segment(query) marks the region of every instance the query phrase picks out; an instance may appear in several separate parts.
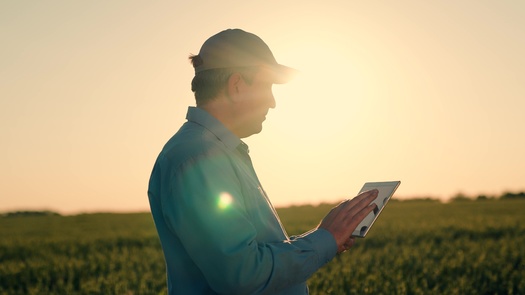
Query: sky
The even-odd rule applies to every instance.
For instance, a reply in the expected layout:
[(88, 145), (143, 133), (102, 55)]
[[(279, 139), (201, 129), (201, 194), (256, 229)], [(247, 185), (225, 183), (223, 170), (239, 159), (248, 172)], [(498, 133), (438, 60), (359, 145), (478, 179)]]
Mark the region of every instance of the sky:
[(277, 107), (268, 114), (262, 133), (246, 139), (258, 176), (275, 206), (328, 203), (355, 196), (364, 182), (394, 180), (402, 182), (394, 198), (432, 197), (446, 200), (460, 193), (469, 196), (525, 191), (525, 1), (416, 1), (276, 1), (100, 1), (56, 1), (0, 1), (0, 210), (52, 210), (67, 214), (102, 211), (124, 212), (149, 210), (147, 184), (155, 160), (163, 145), (185, 120), (186, 108), (195, 104), (190, 87), (193, 71), (187, 57), (198, 52), (207, 37), (227, 28), (240, 28), (258, 35), (267, 43), (280, 63), (296, 68), (301, 72), (291, 83), (273, 86)]

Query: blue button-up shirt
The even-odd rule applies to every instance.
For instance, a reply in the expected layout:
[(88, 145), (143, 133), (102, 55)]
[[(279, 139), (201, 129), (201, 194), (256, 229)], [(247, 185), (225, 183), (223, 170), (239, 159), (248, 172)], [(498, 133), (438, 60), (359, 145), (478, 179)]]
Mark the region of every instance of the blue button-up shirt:
[(306, 280), (323, 265), (334, 257), (337, 251), (337, 246), (332, 235), (324, 229), (318, 229), (299, 236), (289, 238), (259, 181), (251, 163), (245, 144), (221, 123), (202, 108), (189, 107), (187, 121), (167, 143), (158, 157), (150, 179), (148, 193), (152, 213), (165, 256), (169, 294), (308, 294)]

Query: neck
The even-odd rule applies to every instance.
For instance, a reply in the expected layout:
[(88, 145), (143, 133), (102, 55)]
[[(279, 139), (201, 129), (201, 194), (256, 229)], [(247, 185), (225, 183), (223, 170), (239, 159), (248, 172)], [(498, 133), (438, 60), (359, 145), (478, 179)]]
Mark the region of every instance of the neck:
[(231, 102), (227, 98), (223, 97), (218, 97), (208, 102), (204, 105), (199, 106), (199, 108), (203, 109), (222, 123), (229, 130), (240, 138), (242, 138), (238, 131), (237, 124), (238, 126), (235, 112)]

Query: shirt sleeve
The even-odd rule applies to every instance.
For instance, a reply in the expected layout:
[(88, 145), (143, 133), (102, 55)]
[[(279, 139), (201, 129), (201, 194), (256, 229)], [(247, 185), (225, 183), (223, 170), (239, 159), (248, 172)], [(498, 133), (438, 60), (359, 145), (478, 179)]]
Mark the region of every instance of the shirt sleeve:
[(212, 289), (217, 293), (258, 294), (272, 293), (282, 289), (305, 281), (323, 265), (334, 257), (337, 251), (335, 240), (329, 232), (323, 229), (318, 229), (290, 240), (268, 243), (261, 243), (256, 240), (256, 232), (245, 206), (240, 184), (234, 168), (225, 154), (199, 156), (169, 171), (169, 180), (168, 191), (161, 196), (163, 216), (169, 228), (178, 236), (187, 252), (202, 272)]

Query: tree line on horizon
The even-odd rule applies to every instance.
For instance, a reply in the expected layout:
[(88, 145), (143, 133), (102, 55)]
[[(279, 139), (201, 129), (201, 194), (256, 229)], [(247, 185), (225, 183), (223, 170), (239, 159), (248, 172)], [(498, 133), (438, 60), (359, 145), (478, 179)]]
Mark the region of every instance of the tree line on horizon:
[(502, 195), (498, 196), (490, 196), (482, 194), (474, 198), (472, 198), (461, 193), (459, 193), (452, 198), (451, 201), (463, 201), (482, 200), (501, 199), (505, 200), (512, 199), (525, 199), (525, 192), (514, 193), (510, 192), (504, 192)]
[[(499, 196), (489, 196), (483, 194), (473, 198), (463, 194), (464, 193), (459, 193), (450, 199), (451, 202), (466, 201), (475, 201), (494, 200), (503, 199), (501, 200), (518, 199), (525, 199), (525, 192), (511, 193), (513, 192), (506, 192)], [(12, 217), (35, 216), (61, 216), (63, 215), (55, 211), (47, 210), (19, 210), (15, 211), (11, 211), (0, 213), (0, 217)], [(391, 199), (391, 201), (407, 202), (412, 201), (431, 201), (440, 202), (440, 200), (432, 197), (428, 197), (426, 198), (396, 199), (396, 198)], [(293, 207), (298, 207), (296, 206), (290, 206)]]

